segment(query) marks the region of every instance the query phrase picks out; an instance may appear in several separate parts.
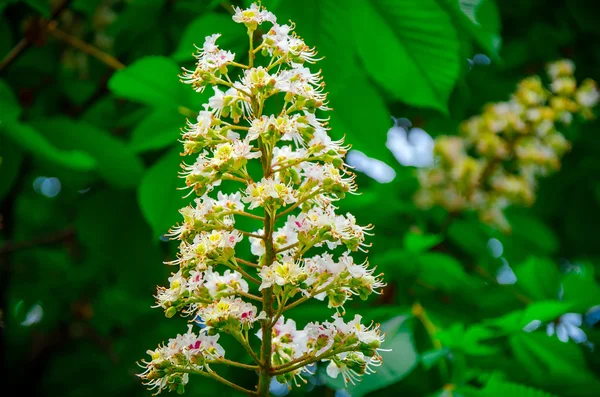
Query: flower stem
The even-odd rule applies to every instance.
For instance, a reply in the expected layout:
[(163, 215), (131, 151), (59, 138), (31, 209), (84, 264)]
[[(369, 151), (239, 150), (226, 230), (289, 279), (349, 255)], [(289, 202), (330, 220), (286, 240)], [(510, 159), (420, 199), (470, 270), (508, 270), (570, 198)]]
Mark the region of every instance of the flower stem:
[(200, 371), (183, 371), (196, 374), (214, 379), (236, 390), (246, 394), (250, 396), (256, 396), (255, 392), (244, 388), (222, 377), (215, 372), (211, 370), (210, 372)]
[[(262, 323), (261, 367), (259, 375), (258, 394), (259, 397), (269, 397), (269, 388), (272, 375), (272, 364), (271, 360), (272, 348), (271, 344), (272, 340), (272, 325), (269, 320), (273, 317), (273, 288), (269, 287), (262, 291), (263, 309), (268, 317)], [(265, 211), (265, 260), (263, 266), (270, 266), (274, 260), (275, 254), (273, 236), (274, 220), (269, 211)]]
[(248, 266), (256, 268), (260, 268), (261, 266), (252, 262), (245, 260), (241, 258), (235, 257), (234, 260), (235, 261), (239, 263), (241, 263)]
[(358, 345), (354, 345), (352, 346), (343, 348), (339, 348), (335, 350), (329, 350), (321, 354), (322, 355), (312, 357), (304, 361), (301, 361), (293, 365), (289, 366), (284, 365), (276, 368), (273, 372), (274, 375), (278, 375), (294, 371), (305, 366), (326, 358), (345, 352), (354, 351), (358, 350)]
[(244, 270), (241, 266), (227, 262), (223, 262), (226, 266), (235, 271), (239, 272), (247, 278), (247, 279), (256, 284), (259, 285), (261, 284), (261, 281), (252, 276)]
[[(263, 310), (266, 314), (267, 318), (261, 322), (262, 334), (259, 380), (257, 391), (258, 397), (268, 397), (272, 373), (272, 327), (271, 320), (274, 311), (273, 302), (273, 287), (262, 289), (262, 306)], [(274, 246), (273, 234), (276, 217), (276, 211), (268, 206), (264, 207), (264, 238), (265, 248), (264, 261), (259, 262), (263, 266), (270, 266), (273, 262), (276, 256), (276, 252)], [(260, 144), (262, 154), (261, 159), (263, 174), (265, 178), (269, 178), (272, 174), (270, 164), (270, 152), (264, 145)], [(262, 103), (253, 103), (253, 107), (257, 112), (257, 117), (259, 117), (262, 110)], [(250, 51), (250, 60), (254, 56), (251, 44)], [(250, 41), (252, 44), (252, 36)]]
[[(419, 302), (415, 302), (412, 307), (412, 312), (415, 317), (421, 322), (427, 333), (432, 343), (433, 347), (437, 350), (443, 349), (443, 345), (437, 336), (437, 328), (430, 319), (427, 314), (423, 306)], [(448, 380), (449, 373), (448, 372), (448, 368), (446, 362), (443, 357), (439, 362), (440, 372), (444, 382)]]
[(253, 39), (254, 31), (249, 29), (248, 28), (249, 44), (249, 68), (253, 68), (255, 53), (254, 55), (253, 43)]
[(317, 190), (311, 193), (300, 199), (295, 203), (279, 214), (278, 213), (277, 218), (283, 217), (297, 208), (302, 204), (308, 200), (316, 196), (322, 192), (321, 189), (317, 189)]
[(257, 370), (258, 366), (257, 365), (253, 365), (245, 364), (230, 360), (223, 358), (222, 358), (215, 361), (211, 362), (211, 364), (222, 364), (240, 368), (251, 370)]
[(244, 339), (243, 335), (240, 334), (242, 333), (232, 333), (231, 335), (235, 338), (250, 355), (255, 362), (260, 365), (260, 360), (247, 341), (247, 339)]
[(231, 65), (239, 67), (245, 69), (249, 69), (249, 66), (247, 65), (242, 64), (235, 62), (230, 62)]

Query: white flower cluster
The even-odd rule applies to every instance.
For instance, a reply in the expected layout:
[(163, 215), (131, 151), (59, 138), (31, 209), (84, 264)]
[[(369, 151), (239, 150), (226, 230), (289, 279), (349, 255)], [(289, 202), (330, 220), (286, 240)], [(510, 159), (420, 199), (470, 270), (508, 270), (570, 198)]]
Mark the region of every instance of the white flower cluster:
[(189, 372), (200, 371), (208, 368), (209, 364), (222, 358), (225, 352), (218, 342), (220, 335), (210, 336), (205, 333), (195, 334), (192, 330), (192, 325), (188, 326), (188, 332), (171, 339), (166, 345), (160, 346), (156, 349), (147, 351), (152, 361), (142, 361), (145, 371), (140, 375), (151, 390), (156, 388), (159, 392), (165, 389), (182, 393), (189, 379)]
[[(361, 323), (362, 316), (358, 315), (347, 324), (335, 313), (332, 322), (326, 321), (322, 323), (308, 323), (303, 330), (298, 330), (294, 320), (281, 317), (273, 327), (273, 339), (272, 343), (273, 355), (272, 360), (275, 365), (283, 367), (286, 371), (276, 372), (277, 380), (282, 383), (287, 383), (294, 381), (304, 373), (310, 372), (305, 365), (297, 365), (304, 358), (309, 358), (312, 363), (320, 360), (328, 361), (327, 374), (335, 379), (341, 373), (345, 383), (354, 383), (360, 380), (360, 376), (374, 372), (371, 367), (381, 366), (381, 357), (375, 353), (380, 349), (383, 338), (377, 325), (368, 327)], [(262, 340), (262, 331), (257, 334)]]
[(570, 147), (570, 143), (559, 130), (570, 124), (576, 115), (588, 120), (594, 117), (592, 108), (600, 101), (600, 93), (594, 81), (587, 78), (578, 86), (573, 74), (575, 66), (569, 59), (548, 64), (547, 70), (550, 80), (549, 89), (545, 87), (540, 77), (534, 76), (522, 80), (509, 101), (485, 105), (483, 112), (465, 121), (461, 126), (461, 136), (441, 136), (436, 139), (434, 150), (436, 161), (434, 167), (420, 170), (419, 177), (421, 188), (415, 198), (417, 205), (426, 209), (438, 204), (453, 213), (471, 209), (475, 210), (482, 221), (510, 231), (510, 227), (502, 210), (513, 204), (529, 206), (534, 203), (538, 178), (560, 168), (560, 159)]
[(306, 296), (313, 297), (320, 300), (328, 299), (330, 308), (339, 308), (355, 294), (365, 299), (384, 285), (374, 274), (374, 269), (368, 269), (368, 263), (360, 265), (355, 263), (347, 251), (336, 263), (331, 254), (323, 254), (301, 260), (296, 260), (291, 256), (285, 256), (279, 260), (274, 262), (269, 266), (265, 266), (260, 269), (260, 276), (262, 283), (258, 289), (262, 289), (275, 286), (274, 290), (277, 294), (281, 291), (288, 299), (300, 292)]
[[(360, 315), (347, 324), (339, 317), (345, 302), (355, 296), (365, 299), (385, 285), (367, 262), (356, 264), (350, 254), (354, 251), (366, 251), (370, 226), (359, 226), (352, 214), (338, 215), (335, 202), (356, 190), (354, 176), (343, 161), (348, 149), (344, 144), (329, 137), (327, 119), (317, 117), (317, 113), (329, 110), (320, 73), (313, 73), (306, 65), (317, 61), (316, 52), (293, 32), (293, 25), (278, 25), (274, 15), (258, 4), (245, 10), (235, 9), (233, 20), (246, 26), (249, 34), (248, 64), (237, 63), (235, 54), (219, 48), (216, 42), (220, 35), (209, 36), (198, 52), (196, 69), (184, 71), (182, 80), (199, 92), (210, 86), (214, 93), (194, 122), (189, 122), (182, 133), (183, 155), (194, 156), (193, 160), (182, 165), (181, 176), (192, 194), (198, 195), (194, 203), (180, 210), (184, 221), (170, 230), (170, 237), (179, 241), (178, 258), (166, 263), (179, 268), (169, 279), (170, 285), (158, 289), (156, 306), (163, 308), (168, 318), (179, 313), (204, 326), (198, 338), (191, 332), (150, 353), (152, 358), (141, 377), (155, 388), (182, 391), (189, 373), (201, 373), (241, 390), (245, 390), (222, 379), (207, 365), (215, 361), (259, 372), (258, 389), (247, 393), (265, 396), (272, 377), (288, 382), (299, 376), (306, 366), (321, 360), (329, 361), (328, 373), (333, 376), (342, 373), (346, 381), (353, 381), (381, 363), (379, 352), (383, 338), (378, 326), (366, 327), (360, 323)], [(336, 310), (333, 322), (312, 323), (299, 332), (286, 312), (312, 298), (319, 300), (327, 298), (329, 307)], [(236, 339), (253, 358), (255, 366), (225, 360), (223, 350), (212, 336), (223, 332)], [(249, 329), (258, 326), (262, 345), (258, 355), (253, 346), (259, 341), (249, 337)], [(243, 253), (244, 240), (248, 240), (254, 262)], [(337, 258), (323, 250), (345, 249)], [(253, 46), (259, 30), (264, 33), (258, 46)], [(274, 106), (278, 109), (272, 114), (263, 113)], [(321, 252), (308, 255), (312, 248)], [(195, 345), (212, 347), (208, 351)]]

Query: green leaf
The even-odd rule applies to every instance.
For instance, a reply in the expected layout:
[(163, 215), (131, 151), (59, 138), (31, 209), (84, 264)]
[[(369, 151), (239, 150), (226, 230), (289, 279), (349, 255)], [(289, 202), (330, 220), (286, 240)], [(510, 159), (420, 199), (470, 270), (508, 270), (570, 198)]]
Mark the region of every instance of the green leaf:
[(556, 299), (558, 296), (560, 285), (560, 276), (558, 270), (557, 265), (550, 260), (545, 258), (534, 257), (530, 257), (526, 262), (512, 267), (517, 278), (516, 286), (525, 292), (530, 297), (537, 300)]
[(185, 118), (177, 113), (169, 110), (162, 110), (156, 109), (138, 125), (132, 132), (130, 145), (134, 151), (139, 152), (160, 149), (176, 143), (180, 135), (180, 129), (185, 126)]
[[(78, 240), (87, 250), (89, 265), (95, 265), (99, 264), (98, 269), (103, 274), (110, 274), (111, 278), (120, 283), (121, 289), (124, 297), (138, 297), (143, 299), (142, 308), (147, 307), (147, 293), (158, 283), (164, 282), (162, 278), (167, 270), (160, 260), (160, 246), (151, 243), (156, 241), (149, 226), (145, 222), (140, 211), (134, 192), (130, 190), (95, 190), (77, 200), (75, 226)], [(134, 305), (130, 300), (129, 304)]]
[(548, 393), (544, 391), (532, 388), (528, 386), (501, 380), (496, 377), (491, 377), (484, 388), (479, 391), (476, 395), (478, 397), (508, 397), (506, 396), (515, 397), (556, 397), (556, 395)]
[(440, 5), (433, 1), (396, 0), (355, 0), (351, 8), (353, 32), (358, 52), (367, 70), (374, 79), (394, 97), (408, 104), (421, 107), (430, 107), (448, 113), (447, 103), (450, 95), (459, 76), (461, 61), (459, 51), (460, 44), (456, 30), (450, 18)]
[(71, 6), (72, 9), (84, 14), (88, 16), (92, 16), (100, 4), (101, 4), (102, 0), (74, 0)]
[(587, 371), (584, 355), (578, 346), (573, 343), (565, 343), (561, 342), (555, 337), (548, 337), (545, 332), (534, 332), (530, 333), (522, 332), (514, 335), (509, 339), (512, 351), (518, 362), (520, 362), (531, 377), (534, 382), (548, 384), (553, 381), (568, 380), (569, 382), (586, 380), (592, 375)]
[(567, 274), (562, 278), (561, 283), (563, 290), (563, 299), (566, 301), (575, 301), (584, 302), (591, 306), (600, 303), (600, 287), (596, 281), (594, 273), (594, 269), (592, 264), (583, 262), (575, 262), (576, 269)]
[(5, 137), (0, 135), (0, 201), (4, 198), (11, 188), (18, 175), (20, 166), (21, 166), (23, 156), (19, 148)]
[(120, 140), (112, 136), (108, 132), (81, 121), (76, 121), (66, 118), (56, 118), (35, 122), (34, 125), (57, 146), (66, 149), (85, 151), (96, 160), (98, 173), (109, 183), (117, 187), (125, 188), (137, 186), (143, 174), (144, 166), (140, 159)]
[(187, 61), (194, 60), (193, 55), (196, 51), (196, 46), (201, 48), (204, 42), (205, 37), (218, 33), (222, 34), (217, 43), (222, 49), (229, 50), (235, 53), (238, 60), (245, 55), (239, 50), (247, 50), (247, 37), (246, 28), (242, 25), (234, 23), (228, 14), (206, 13), (188, 24), (182, 36), (176, 51), (172, 56), (176, 61)]
[(0, 80), (0, 108), (3, 110), (0, 113), (0, 127), (3, 122), (13, 121), (17, 120), (21, 113), (21, 107), (16, 97), (8, 85), (4, 81)]
[(49, 17), (51, 12), (50, 4), (50, 0), (25, 0), (25, 4), (26, 3), (32, 8), (37, 11), (41, 14), (46, 17)]
[(477, 324), (469, 328), (481, 328), (485, 329), (484, 333), (489, 332), (488, 338), (493, 338), (522, 332), (525, 326), (536, 320), (545, 323), (550, 322), (558, 318), (564, 314), (572, 312), (582, 312), (588, 309), (590, 305), (585, 302), (579, 301), (565, 302), (554, 300), (536, 302), (530, 304), (523, 310), (516, 310), (499, 317), (486, 320), (481, 324)]
[(152, 56), (140, 59), (124, 69), (117, 71), (110, 79), (108, 85), (111, 91), (118, 96), (149, 105), (164, 108), (172, 108), (177, 109), (181, 106), (187, 104), (187, 93), (183, 90), (190, 87), (185, 87), (179, 80), (180, 69), (175, 62), (165, 57)]
[(566, 3), (566, 7), (581, 30), (595, 34), (600, 36), (600, 28), (595, 17), (595, 11), (591, 11), (598, 5), (594, 2), (589, 0), (573, 0)]
[(386, 135), (391, 123), (386, 105), (381, 95), (368, 79), (359, 63), (352, 40), (348, 40), (348, 35), (351, 29), (348, 24), (352, 10), (344, 0), (330, 0), (325, 2), (318, 0), (308, 0), (303, 2), (281, 1), (275, 12), (279, 21), (293, 20), (296, 24), (296, 30), (309, 46), (315, 46), (320, 56), (325, 58), (317, 63), (323, 71), (323, 77), (329, 90), (330, 106), (335, 109), (330, 121), (332, 132), (336, 139), (346, 135), (346, 142), (350, 143), (354, 149), (361, 151), (370, 156), (391, 164), (395, 162), (390, 152), (385, 149)]
[(512, 238), (526, 243), (541, 251), (542, 252), (550, 254), (555, 252), (558, 247), (558, 241), (556, 236), (552, 230), (541, 220), (537, 217), (531, 215), (524, 212), (516, 212), (514, 211), (507, 214), (507, 218), (511, 226), (512, 232)]
[(96, 167), (96, 163), (95, 159), (86, 153), (78, 150), (62, 150), (52, 144), (41, 134), (35, 129), (30, 126), (13, 122), (0, 124), (0, 134), (4, 134), (13, 142), (24, 150), (29, 152), (37, 158), (52, 162), (52, 163), (80, 171), (88, 171)]
[(421, 365), (427, 370), (431, 369), (439, 360), (447, 356), (451, 351), (447, 348), (429, 350), (425, 352), (421, 353), (420, 357), (421, 361)]
[[(361, 397), (373, 391), (378, 390), (400, 381), (410, 373), (420, 361), (414, 345), (413, 336), (413, 332), (409, 324), (407, 316), (398, 316), (387, 321), (381, 325), (381, 329), (386, 335), (386, 339), (382, 345), (382, 349), (392, 349), (392, 352), (381, 352), (384, 364), (377, 368), (376, 374), (366, 375), (362, 382), (352, 385), (348, 384), (346, 388), (352, 397)], [(338, 379), (327, 378), (327, 383), (332, 387), (338, 389), (343, 387), (343, 382), (338, 376)]]
[(497, 355), (501, 350), (499, 346), (489, 343), (489, 341), (497, 336), (497, 332), (485, 326), (479, 325), (475, 325), (466, 329), (460, 346), (467, 354), (476, 356)]
[(179, 165), (181, 162), (181, 157), (179, 154), (179, 148), (175, 148), (164, 155), (146, 172), (138, 189), (138, 201), (144, 216), (152, 228), (155, 237), (163, 236), (168, 230), (171, 227), (181, 220), (178, 210), (186, 205), (190, 200), (183, 199), (185, 192), (177, 189), (184, 184), (178, 177)]
[(489, 238), (487, 234), (482, 227), (481, 223), (476, 221), (460, 220), (454, 220), (448, 229), (448, 236), (451, 241), (468, 253), (476, 257), (489, 256), (487, 245)]
[(184, 11), (188, 13), (192, 12), (198, 14), (209, 11), (213, 9), (223, 1), (221, 0), (212, 0), (201, 2), (196, 1), (198, 0), (178, 0), (174, 5), (175, 10), (180, 11)]
[(564, 314), (571, 312), (582, 312), (590, 308), (587, 304), (575, 301), (568, 302), (556, 301), (541, 301), (529, 305), (525, 310), (520, 326), (522, 328), (534, 320), (538, 320), (544, 323), (555, 320)]
[(443, 240), (443, 236), (430, 234), (420, 234), (408, 232), (404, 237), (404, 247), (409, 251), (415, 253), (419, 253), (427, 251), (438, 244)]
[(460, 263), (456, 259), (451, 256), (439, 253), (426, 253), (420, 255), (415, 258), (417, 265), (418, 277), (427, 284), (441, 289), (447, 291), (455, 291), (476, 285), (475, 279), (466, 273)]
[(121, 54), (128, 59), (136, 59), (145, 56), (165, 53), (167, 45), (166, 40), (166, 29), (158, 29), (154, 21), (159, 21), (167, 27), (171, 25), (170, 14), (167, 10), (172, 8), (166, 6), (167, 0), (133, 0), (123, 4), (123, 8), (119, 10), (117, 19), (106, 28), (106, 33), (110, 36), (114, 38), (114, 54), (121, 58)]
[(9, 23), (3, 15), (1, 15), (3, 4), (0, 3), (0, 53), (3, 56), (9, 52), (13, 44), (13, 39), (12, 34)]
[(348, 39), (352, 29), (348, 22), (351, 14), (351, 8), (346, 0), (305, 0), (301, 2), (291, 1), (280, 1), (275, 12), (279, 21), (293, 20), (296, 25), (296, 31), (310, 47), (315, 46), (319, 56), (324, 58), (317, 63), (323, 71), (323, 77), (331, 93), (330, 98), (333, 107), (338, 108), (335, 98), (335, 92), (354, 85), (355, 76), (360, 73), (360, 78), (364, 74), (356, 56), (355, 44)]
[(387, 136), (387, 132), (391, 125), (389, 115), (385, 103), (373, 86), (361, 73), (354, 76), (354, 85), (347, 85), (337, 86), (338, 91), (331, 91), (331, 102), (336, 111), (331, 113), (330, 120), (331, 134), (337, 138), (346, 135), (346, 142), (351, 143), (353, 148), (382, 161), (395, 161), (389, 151), (384, 150)]
[(438, 0), (441, 5), (449, 12), (458, 27), (470, 36), (490, 55), (497, 57), (501, 42), (500, 31), (501, 26), (499, 12), (493, 0)]

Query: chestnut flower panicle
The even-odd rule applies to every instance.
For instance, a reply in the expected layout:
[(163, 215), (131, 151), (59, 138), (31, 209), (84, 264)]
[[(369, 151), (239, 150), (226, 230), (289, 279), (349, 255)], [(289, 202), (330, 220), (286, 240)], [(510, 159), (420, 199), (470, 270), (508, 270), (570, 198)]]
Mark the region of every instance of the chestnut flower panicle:
[(510, 228), (502, 210), (513, 204), (528, 206), (534, 203), (538, 178), (559, 169), (562, 156), (570, 149), (570, 143), (559, 130), (572, 123), (574, 117), (579, 116), (586, 120), (595, 117), (592, 109), (600, 101), (600, 93), (594, 80), (586, 79), (578, 86), (574, 76), (575, 65), (569, 60), (562, 60), (547, 65), (550, 85), (546, 87), (539, 76), (527, 77), (519, 83), (510, 101), (487, 104), (481, 113), (463, 122), (460, 128), (460, 136), (441, 136), (436, 139), (434, 149), (436, 161), (433, 167), (419, 170), (420, 189), (415, 196), (415, 203), (424, 209), (439, 205), (452, 214), (473, 209), (483, 221), (509, 232)]
[[(182, 81), (200, 93), (208, 87), (213, 93), (195, 120), (189, 121), (181, 136), (184, 160), (180, 174), (190, 195), (196, 195), (193, 203), (179, 210), (183, 220), (167, 234), (179, 243), (178, 257), (166, 263), (176, 268), (169, 279), (169, 285), (157, 289), (156, 304), (169, 318), (179, 314), (202, 326), (197, 335), (191, 329), (149, 353), (151, 360), (141, 362), (145, 370), (140, 376), (146, 384), (160, 392), (166, 389), (182, 393), (192, 374), (214, 379), (248, 395), (268, 396), (271, 378), (290, 385), (298, 385), (312, 364), (325, 361), (329, 376), (342, 376), (345, 382), (355, 382), (381, 364), (380, 352), (384, 337), (378, 325), (364, 326), (359, 315), (349, 322), (343, 320), (343, 304), (355, 297), (366, 299), (385, 285), (368, 262), (356, 263), (351, 254), (357, 251), (367, 252), (366, 238), (373, 227), (359, 225), (353, 214), (339, 214), (335, 202), (356, 191), (353, 174), (344, 162), (348, 147), (340, 140), (330, 139), (327, 119), (321, 115), (329, 109), (320, 71), (312, 71), (309, 66), (319, 61), (315, 51), (294, 33), (294, 25), (280, 25), (273, 14), (260, 5), (253, 4), (247, 9), (234, 8), (233, 20), (246, 26), (249, 38), (248, 64), (240, 63), (243, 58), (218, 46), (219, 34), (208, 36), (198, 50), (195, 69), (182, 71)], [(333, 314), (333, 321), (314, 322), (299, 330), (288, 311), (311, 299), (326, 301)], [(226, 364), (258, 373), (258, 384), (255, 390), (246, 389), (220, 376), (212, 364)], [(219, 342), (219, 337), (231, 337), (241, 344), (254, 363), (248, 364), (229, 360)], [(247, 239), (254, 260), (244, 259), (240, 249)], [(280, 107), (272, 114), (267, 114), (265, 103), (269, 98)], [(326, 252), (340, 248), (341, 254)], [(255, 36), (261, 39), (256, 47)]]

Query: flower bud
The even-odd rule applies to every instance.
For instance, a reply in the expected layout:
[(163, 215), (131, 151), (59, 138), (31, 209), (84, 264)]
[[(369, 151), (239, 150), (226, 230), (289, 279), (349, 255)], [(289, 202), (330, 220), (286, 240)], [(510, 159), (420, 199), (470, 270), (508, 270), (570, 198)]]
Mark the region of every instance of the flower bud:
[(168, 318), (172, 318), (177, 313), (177, 309), (175, 307), (171, 306), (165, 312), (165, 316)]

